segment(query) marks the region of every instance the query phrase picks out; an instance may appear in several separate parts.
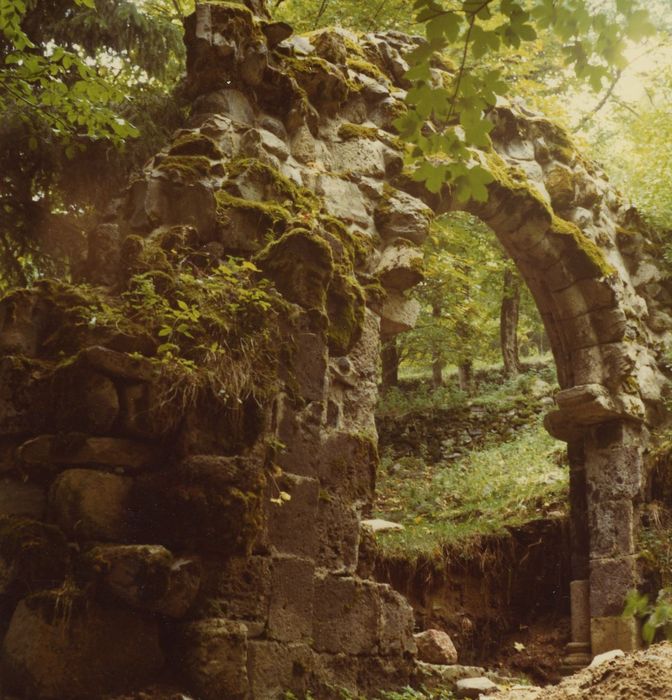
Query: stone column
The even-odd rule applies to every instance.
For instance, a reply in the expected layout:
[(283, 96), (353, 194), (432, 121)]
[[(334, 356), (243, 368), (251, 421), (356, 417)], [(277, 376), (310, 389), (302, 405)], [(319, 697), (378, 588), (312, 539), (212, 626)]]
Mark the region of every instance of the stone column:
[(643, 478), (643, 446), (646, 442), (646, 428), (632, 420), (613, 420), (591, 428), (586, 440), (586, 468), (590, 541), (590, 600), (592, 653), (596, 655), (612, 649), (633, 650), (639, 646), (638, 626), (635, 620), (621, 617), (628, 591), (636, 587), (638, 582), (635, 549), (635, 504), (640, 500)]
[(586, 666), (591, 660), (590, 634), (589, 571), (589, 534), (584, 444), (582, 439), (573, 439), (568, 444), (568, 454), (570, 469), (569, 497), (570, 503), (571, 575), (573, 579), (570, 584), (571, 624), (571, 640), (567, 645), (562, 667), (564, 673), (570, 674)]

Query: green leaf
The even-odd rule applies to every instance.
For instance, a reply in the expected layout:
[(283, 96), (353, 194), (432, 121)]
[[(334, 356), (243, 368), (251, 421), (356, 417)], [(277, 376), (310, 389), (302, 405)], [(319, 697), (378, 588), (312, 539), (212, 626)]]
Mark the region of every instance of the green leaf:
[(449, 42), (453, 42), (458, 38), (462, 19), (456, 13), (448, 12), (428, 22), (426, 28), (426, 32), (428, 39), (444, 39)]

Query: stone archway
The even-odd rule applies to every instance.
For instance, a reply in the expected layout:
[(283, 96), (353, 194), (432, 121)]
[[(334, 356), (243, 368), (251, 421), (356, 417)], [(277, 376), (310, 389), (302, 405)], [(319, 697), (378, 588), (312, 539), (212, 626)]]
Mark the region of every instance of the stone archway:
[[(519, 269), (534, 297), (551, 341), (561, 389), (556, 398), (557, 409), (546, 415), (545, 424), (550, 433), (568, 443), (570, 463), (570, 491), (573, 551), (573, 609), (575, 642), (591, 643), (593, 655), (614, 647), (632, 648), (638, 645), (635, 621), (620, 618), (626, 593), (637, 584), (635, 541), (638, 505), (643, 501), (646, 479), (645, 461), (650, 429), (664, 417), (661, 394), (666, 380), (659, 365), (670, 318), (663, 309), (666, 296), (652, 253), (655, 249), (635, 211), (626, 207), (598, 168), (578, 154), (562, 131), (543, 118), (513, 107), (495, 109), (493, 139), (499, 158), (496, 182), (490, 187), (488, 204), (473, 207), (473, 212), (491, 226)], [(577, 618), (590, 610), (590, 638)]]
[[(205, 698), (274, 699), (284, 690), (333, 698), (335, 685), (357, 692), (408, 682), (415, 648), (410, 606), (388, 586), (370, 581), (367, 562), (359, 560), (360, 522), (371, 502), (377, 461), (374, 413), (381, 330), (389, 335), (411, 326), (418, 308), (406, 293), (419, 280), (419, 250), (433, 213), (450, 209), (451, 200), (424, 192), (403, 173), (403, 146), (394, 135), (393, 121), (403, 109), (405, 55), (419, 40), (394, 33), (361, 37), (331, 30), (293, 41), (288, 27), (261, 19), (263, 3), (202, 2), (187, 23), (188, 91), (194, 100), (189, 124), (147, 164), (90, 235), (85, 279), (96, 288), (47, 283), (13, 293), (0, 303), (0, 432), (5, 493), (25, 494), (24, 473), (34, 496), (21, 511), (0, 512), (0, 554), (8, 571), (3, 612), (3, 663), (12, 687), (45, 699), (91, 697), (125, 679), (139, 687), (161, 678), (167, 664), (182, 669), (185, 686)], [(472, 208), (496, 233), (518, 266), (539, 307), (552, 343), (562, 390), (546, 425), (570, 445), (575, 579), (589, 582), (592, 650), (635, 646), (635, 628), (618, 617), (624, 594), (636, 582), (634, 535), (649, 429), (662, 419), (660, 355), (670, 319), (663, 309), (668, 293), (648, 249), (647, 233), (591, 164), (580, 158), (560, 129), (518, 108), (502, 107), (493, 115), (495, 152), (485, 155), (497, 172), (488, 203)], [(152, 293), (176, 306), (173, 282), (176, 269), (206, 283), (230, 253), (255, 261), (254, 266), (226, 272), (248, 290), (252, 273), (263, 290), (272, 283), (283, 302), (253, 341), (271, 340), (267, 355), (280, 360), (271, 395), (229, 406), (197, 401), (165, 415), (154, 360), (159, 340), (115, 315), (105, 328), (96, 314), (120, 309), (131, 278), (139, 274), (152, 282)], [(58, 544), (47, 576), (24, 582), (34, 571), (2, 538), (9, 534)], [(39, 613), (56, 607), (66, 580), (78, 605), (68, 619)], [(137, 642), (103, 658), (99, 646), (125, 637)], [(157, 574), (150, 591), (142, 586), (148, 569)], [(44, 668), (63, 668), (67, 673), (45, 675)], [(259, 367), (247, 366), (248, 379), (260, 374)]]

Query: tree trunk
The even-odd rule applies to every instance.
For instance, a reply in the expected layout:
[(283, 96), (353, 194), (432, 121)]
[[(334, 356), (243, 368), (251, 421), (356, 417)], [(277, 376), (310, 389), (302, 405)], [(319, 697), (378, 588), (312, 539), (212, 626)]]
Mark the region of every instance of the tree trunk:
[(505, 376), (510, 378), (516, 376), (520, 370), (517, 330), (518, 325), (521, 291), (519, 278), (515, 272), (508, 268), (504, 271), (503, 290), (503, 295), (500, 314), (500, 342)]
[(458, 371), (459, 389), (471, 395), (472, 387), (472, 360), (468, 360), (461, 363), (458, 367)]
[(391, 387), (398, 386), (399, 352), (397, 346), (396, 336), (383, 338), (382, 343), (381, 355), (382, 367), (382, 389), (384, 391)]
[(432, 384), (434, 388), (438, 388), (443, 386), (443, 378), (442, 373), (444, 365), (443, 360), (439, 357), (435, 355), (435, 358), (432, 363)]
[[(442, 357), (441, 349), (435, 348), (432, 354), (432, 384), (435, 389), (443, 386), (443, 378), (442, 373), (445, 363)], [(442, 310), (441, 305), (434, 303), (432, 306), (432, 316), (436, 319), (440, 318)]]

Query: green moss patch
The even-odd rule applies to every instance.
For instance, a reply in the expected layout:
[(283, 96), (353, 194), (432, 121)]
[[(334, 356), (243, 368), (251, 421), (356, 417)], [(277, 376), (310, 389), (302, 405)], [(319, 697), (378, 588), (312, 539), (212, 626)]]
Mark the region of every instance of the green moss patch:
[(356, 56), (352, 57), (348, 57), (346, 63), (347, 67), (354, 71), (365, 75), (380, 82), (385, 85), (389, 84), (389, 79), (381, 69), (376, 65), (366, 60), (361, 56)]
[(337, 356), (346, 355), (353, 347), (360, 338), (365, 318), (366, 297), (362, 288), (354, 277), (337, 270), (329, 285), (327, 293), (327, 313), (329, 320), (327, 333), (329, 348), (332, 355)]
[(156, 168), (160, 172), (169, 174), (187, 182), (202, 179), (208, 176), (211, 170), (211, 162), (205, 155), (169, 155), (162, 159)]
[(179, 136), (172, 144), (169, 150), (169, 156), (204, 156), (210, 159), (219, 160), (223, 158), (223, 154), (215, 142), (209, 137), (203, 134), (196, 132), (191, 132)]
[(274, 282), (278, 290), (290, 301), (306, 308), (324, 310), (326, 305), (327, 289), (333, 276), (334, 264), (332, 253), (328, 244), (319, 236), (306, 229), (293, 229), (268, 246), (256, 256), (255, 262)]

